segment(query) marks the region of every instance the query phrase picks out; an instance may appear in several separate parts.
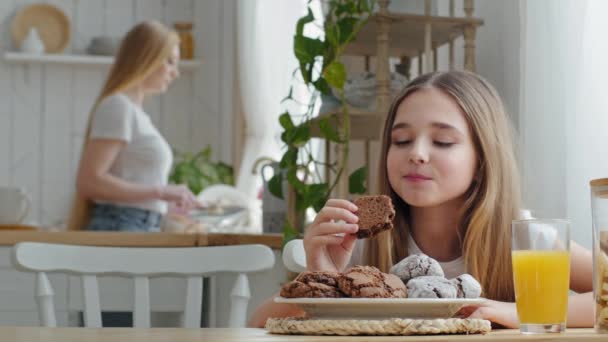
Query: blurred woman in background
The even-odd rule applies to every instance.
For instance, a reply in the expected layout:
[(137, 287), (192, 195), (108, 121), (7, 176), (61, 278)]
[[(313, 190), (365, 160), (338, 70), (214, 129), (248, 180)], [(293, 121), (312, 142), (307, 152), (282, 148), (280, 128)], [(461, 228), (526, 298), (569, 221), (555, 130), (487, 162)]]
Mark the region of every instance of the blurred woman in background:
[(77, 178), (77, 191), (68, 226), (69, 230), (160, 231), (160, 219), (167, 211), (168, 204), (172, 204), (184, 213), (198, 205), (196, 198), (186, 186), (167, 184), (173, 158), (171, 148), (143, 109), (143, 102), (147, 97), (163, 93), (179, 75), (179, 39), (176, 33), (156, 21), (144, 21), (131, 29), (123, 39), (107, 79), (89, 117)]

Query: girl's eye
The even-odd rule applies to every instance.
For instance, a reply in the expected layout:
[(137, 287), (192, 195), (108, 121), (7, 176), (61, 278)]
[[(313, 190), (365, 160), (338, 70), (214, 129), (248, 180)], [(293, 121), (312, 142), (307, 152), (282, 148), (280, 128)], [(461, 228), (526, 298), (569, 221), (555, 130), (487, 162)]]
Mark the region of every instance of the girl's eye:
[(405, 146), (411, 143), (411, 140), (395, 140), (397, 141), (393, 141), (393, 144), (397, 146)]
[(451, 142), (434, 141), (434, 145), (435, 145), (442, 148), (446, 148), (450, 147), (455, 144)]

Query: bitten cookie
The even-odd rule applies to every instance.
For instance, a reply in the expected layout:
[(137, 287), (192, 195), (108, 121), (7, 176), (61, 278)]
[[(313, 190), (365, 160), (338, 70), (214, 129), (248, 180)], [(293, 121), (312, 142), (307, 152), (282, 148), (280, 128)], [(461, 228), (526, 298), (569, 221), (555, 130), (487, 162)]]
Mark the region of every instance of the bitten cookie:
[(355, 298), (405, 298), (407, 294), (407, 289), (401, 280), (394, 276), (383, 273), (375, 267), (367, 266), (355, 266), (345, 270), (338, 280), (338, 285), (341, 291), (348, 296)]
[(344, 297), (344, 294), (338, 289), (338, 282), (339, 274), (330, 272), (307, 272), (300, 273), (293, 281), (286, 284), (281, 288), (280, 295), (286, 298), (300, 298), (304, 297), (311, 298), (337, 298)]
[(395, 211), (390, 197), (383, 195), (376, 196), (365, 196), (357, 198), (354, 203), (358, 208), (356, 213), (359, 219), (358, 223), (359, 229), (356, 234), (359, 239), (372, 237), (383, 231), (388, 230), (393, 228), (393, 220), (395, 215)]
[(406, 285), (410, 280), (410, 279), (422, 276), (433, 276), (444, 277), (444, 273), (439, 263), (435, 260), (424, 254), (414, 254), (405, 258), (396, 264), (392, 266), (389, 272), (399, 277)]
[(459, 276), (450, 280), (454, 285), (457, 289), (457, 298), (478, 298), (481, 294), (481, 286), (479, 282), (472, 276), (468, 274), (463, 274)]
[(457, 289), (452, 282), (442, 277), (436, 276), (424, 276), (410, 279), (407, 284), (408, 298), (457, 298)]

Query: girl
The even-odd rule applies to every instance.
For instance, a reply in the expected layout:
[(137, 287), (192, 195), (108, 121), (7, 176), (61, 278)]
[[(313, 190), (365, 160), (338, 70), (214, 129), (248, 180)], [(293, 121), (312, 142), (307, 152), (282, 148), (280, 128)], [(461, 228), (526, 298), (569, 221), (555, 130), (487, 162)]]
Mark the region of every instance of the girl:
[(177, 34), (158, 22), (146, 21), (137, 25), (129, 31), (123, 40), (107, 79), (99, 97), (94, 106), (90, 116), (77, 179), (77, 193), (69, 224), (69, 229), (107, 230), (158, 231), (161, 216), (167, 212), (167, 201), (185, 211), (198, 204), (194, 196), (185, 185), (168, 185), (167, 181), (172, 161), (172, 153), (168, 144), (152, 123), (142, 106), (146, 97), (165, 92), (170, 84), (178, 77), (179, 41)]
[[(488, 82), (473, 73), (452, 71), (425, 74), (412, 81), (394, 101), (388, 114), (383, 133), (379, 176), (381, 193), (391, 197), (395, 207), (394, 229), (369, 240), (357, 240), (353, 233), (357, 231), (356, 206), (347, 200), (330, 199), (304, 235), (308, 271), (343, 271), (348, 265), (369, 264), (387, 272), (392, 265), (413, 253), (424, 253), (439, 261), (448, 278), (468, 272), (481, 282), (484, 297), (490, 299), (483, 307), (467, 307), (460, 312), (472, 318), (484, 318), (507, 327), (518, 327), (512, 276), (510, 240), (511, 221), (520, 217), (520, 186), (509, 121), (498, 94)], [(592, 295), (592, 282), (591, 253), (572, 241), (571, 248), (571, 290), (582, 294), (569, 297), (568, 326), (593, 326)], [(262, 326), (268, 317), (303, 315), (297, 307), (272, 304), (269, 299), (252, 317), (251, 325)]]

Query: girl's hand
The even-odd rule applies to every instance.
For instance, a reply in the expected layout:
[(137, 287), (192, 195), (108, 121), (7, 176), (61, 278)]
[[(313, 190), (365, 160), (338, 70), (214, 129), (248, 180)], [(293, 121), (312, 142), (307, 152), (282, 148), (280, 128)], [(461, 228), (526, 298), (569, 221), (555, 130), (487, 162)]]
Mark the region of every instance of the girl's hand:
[(519, 328), (519, 322), (515, 303), (502, 302), (491, 300), (487, 300), (485, 303), (479, 306), (468, 306), (461, 309), (458, 314), (461, 316), (468, 318), (472, 318), (485, 319), (498, 324), (507, 328)]
[(189, 189), (186, 185), (178, 185), (170, 184), (165, 186), (160, 189), (160, 199), (171, 203), (175, 212), (183, 214), (187, 214), (191, 209), (200, 207), (201, 204), (193, 193)]
[(313, 223), (306, 230), (303, 241), (306, 254), (307, 270), (312, 271), (325, 271), (338, 272), (342, 271), (350, 259), (356, 238), (354, 234), (358, 229), (358, 217), (353, 213), (357, 211), (357, 206), (347, 200), (337, 199), (330, 199), (317, 215)]

